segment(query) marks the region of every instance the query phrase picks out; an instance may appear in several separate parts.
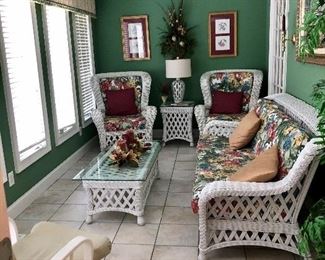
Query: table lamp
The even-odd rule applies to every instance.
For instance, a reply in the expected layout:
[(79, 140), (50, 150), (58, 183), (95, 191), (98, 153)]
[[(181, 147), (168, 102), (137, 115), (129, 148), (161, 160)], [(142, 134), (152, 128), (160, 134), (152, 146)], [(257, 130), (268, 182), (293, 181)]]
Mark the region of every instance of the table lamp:
[(179, 103), (183, 101), (184, 96), (185, 92), (185, 84), (183, 80), (180, 79), (182, 78), (186, 78), (191, 77), (191, 60), (189, 59), (176, 59), (174, 60), (166, 60), (166, 78), (173, 78), (177, 79), (172, 82), (172, 86), (173, 98), (175, 103)]

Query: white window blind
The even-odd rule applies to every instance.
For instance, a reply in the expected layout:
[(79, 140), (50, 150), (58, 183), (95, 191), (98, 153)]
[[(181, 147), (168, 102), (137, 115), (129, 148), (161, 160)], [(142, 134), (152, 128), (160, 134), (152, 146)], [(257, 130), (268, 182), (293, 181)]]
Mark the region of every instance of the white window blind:
[(44, 6), (45, 10), (45, 17), (47, 48), (49, 71), (51, 82), (52, 106), (52, 110), (54, 114), (55, 133), (56, 139), (56, 145), (60, 144), (69, 138), (78, 131), (78, 122), (73, 69), (73, 64), (71, 52), (71, 44), (70, 39), (68, 13), (62, 8), (51, 6)]
[(45, 101), (43, 89), (43, 83), (39, 52), (37, 30), (36, 26), (34, 6), (27, 0), (0, 0), (1, 40), (2, 65), (3, 69), (5, 84), (6, 97), (11, 133), (11, 138), (14, 154), (16, 169), (17, 173), (38, 159), (50, 150), (50, 146)]
[(91, 21), (89, 16), (75, 13), (73, 16), (74, 32), (75, 45), (75, 49), (77, 61), (77, 75), (80, 89), (79, 93), (80, 93), (82, 124), (84, 128), (87, 125), (91, 122), (91, 112), (95, 107), (95, 102), (90, 83), (90, 79), (94, 74), (94, 65), (93, 50), (91, 28)]

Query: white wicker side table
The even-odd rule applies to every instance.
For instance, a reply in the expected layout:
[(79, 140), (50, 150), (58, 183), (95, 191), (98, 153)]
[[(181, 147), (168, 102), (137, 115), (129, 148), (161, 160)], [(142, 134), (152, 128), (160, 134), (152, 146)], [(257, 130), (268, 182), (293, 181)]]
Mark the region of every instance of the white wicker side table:
[(176, 104), (168, 103), (161, 105), (160, 110), (162, 115), (163, 123), (163, 142), (164, 146), (167, 141), (178, 139), (184, 140), (190, 142), (190, 146), (194, 146), (193, 139), (192, 126), (192, 122), (194, 106), (194, 102), (190, 101), (186, 101)]
[(94, 214), (106, 211), (116, 211), (128, 213), (137, 216), (137, 221), (138, 225), (145, 225), (144, 212), (145, 204), (153, 182), (158, 176), (158, 156), (160, 149), (160, 144), (154, 141), (150, 150), (143, 154), (140, 158), (139, 163), (139, 167), (136, 168), (128, 166), (123, 166), (111, 165), (112, 160), (108, 157), (114, 147), (106, 151), (102, 152), (90, 163), (88, 167), (76, 175), (73, 180), (82, 180), (83, 186), (87, 193), (88, 201), (86, 224), (92, 223), (92, 217)]

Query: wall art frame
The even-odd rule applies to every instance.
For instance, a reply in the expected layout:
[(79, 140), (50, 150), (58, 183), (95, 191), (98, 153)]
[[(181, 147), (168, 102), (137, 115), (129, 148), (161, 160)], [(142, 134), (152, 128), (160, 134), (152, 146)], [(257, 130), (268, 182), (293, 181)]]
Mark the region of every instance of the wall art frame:
[(121, 20), (122, 43), (123, 57), (124, 61), (151, 60), (150, 46), (150, 42), (148, 22), (148, 15), (141, 15), (137, 16), (122, 16), (120, 20)]
[(237, 11), (228, 11), (226, 12), (217, 12), (209, 13), (208, 25), (209, 35), (209, 57), (232, 57), (237, 56)]

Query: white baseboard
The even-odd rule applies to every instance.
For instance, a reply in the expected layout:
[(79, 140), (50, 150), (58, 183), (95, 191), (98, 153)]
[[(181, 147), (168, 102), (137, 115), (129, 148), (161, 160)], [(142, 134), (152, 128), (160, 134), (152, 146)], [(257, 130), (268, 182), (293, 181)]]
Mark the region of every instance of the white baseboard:
[(10, 217), (14, 219), (21, 213), (37, 198), (45, 191), (58, 179), (70, 168), (80, 159), (81, 159), (86, 152), (92, 147), (93, 147), (97, 144), (98, 146), (98, 137), (94, 137), (70, 156), (41, 180), (34, 186), (23, 195), (8, 208), (8, 213)]

